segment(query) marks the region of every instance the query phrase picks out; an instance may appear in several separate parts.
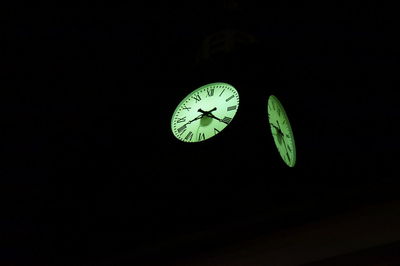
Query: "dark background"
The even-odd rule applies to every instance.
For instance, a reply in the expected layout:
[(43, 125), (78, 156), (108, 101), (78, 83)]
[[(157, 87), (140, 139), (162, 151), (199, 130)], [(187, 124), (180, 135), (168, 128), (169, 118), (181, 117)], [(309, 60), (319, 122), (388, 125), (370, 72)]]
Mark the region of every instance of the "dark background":
[[(187, 256), (198, 251), (196, 241), (182, 242), (176, 240), (207, 232), (227, 238), (214, 242), (216, 246), (254, 234), (264, 233), (295, 224), (311, 221), (358, 206), (396, 198), (399, 185), (397, 170), (399, 144), (397, 123), (400, 115), (395, 91), (398, 86), (398, 22), (394, 8), (367, 1), (349, 4), (316, 4), (292, 6), (284, 1), (260, 6), (242, 1), (222, 1), (218, 3), (126, 5), (109, 7), (101, 4), (71, 8), (52, 6), (16, 6), (3, 15), (1, 62), (2, 163), (1, 168), (1, 260), (19, 263), (35, 262), (61, 265), (129, 259)], [(170, 130), (170, 119), (175, 107), (189, 92), (207, 83), (220, 81), (232, 84), (240, 94), (240, 105), (236, 117), (222, 133), (203, 143), (186, 144), (175, 139)], [(295, 134), (298, 160), (294, 168), (287, 168), (280, 159), (269, 131), (266, 112), (267, 99), (270, 94), (276, 95), (286, 108)], [(180, 248), (180, 252), (172, 252), (174, 245)]]

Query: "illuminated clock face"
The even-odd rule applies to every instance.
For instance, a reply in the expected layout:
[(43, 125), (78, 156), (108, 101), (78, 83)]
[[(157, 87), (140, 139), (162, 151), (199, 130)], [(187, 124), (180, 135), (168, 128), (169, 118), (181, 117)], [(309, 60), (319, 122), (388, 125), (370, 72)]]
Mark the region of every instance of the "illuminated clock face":
[(234, 87), (226, 83), (211, 83), (195, 90), (185, 97), (176, 108), (172, 116), (171, 123), (171, 129), (175, 137), (184, 142), (198, 142), (206, 140), (220, 133), (233, 119), (238, 109), (239, 103), (239, 97), (238, 93)]
[(271, 95), (268, 100), (268, 117), (271, 130), (274, 141), (277, 148), (281, 157), (286, 164), (290, 167), (294, 166), (296, 162), (296, 150), (294, 138), (291, 126), (288, 118), (283, 106), (276, 96)]

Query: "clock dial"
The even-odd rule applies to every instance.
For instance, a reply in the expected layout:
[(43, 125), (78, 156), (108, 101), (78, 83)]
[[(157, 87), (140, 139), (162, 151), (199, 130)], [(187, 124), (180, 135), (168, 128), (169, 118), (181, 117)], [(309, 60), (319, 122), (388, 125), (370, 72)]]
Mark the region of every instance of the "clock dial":
[(233, 119), (237, 111), (239, 104), (239, 97), (238, 93), (234, 87), (226, 83), (211, 83), (195, 90), (183, 99), (176, 108), (172, 116), (171, 123), (171, 129), (175, 137), (184, 142), (199, 142), (210, 138), (221, 132)]
[(271, 130), (272, 135), (276, 146), (280, 155), (283, 160), (289, 167), (293, 167), (296, 162), (296, 150), (294, 138), (291, 126), (285, 110), (283, 106), (276, 96), (270, 95), (268, 102), (268, 118)]

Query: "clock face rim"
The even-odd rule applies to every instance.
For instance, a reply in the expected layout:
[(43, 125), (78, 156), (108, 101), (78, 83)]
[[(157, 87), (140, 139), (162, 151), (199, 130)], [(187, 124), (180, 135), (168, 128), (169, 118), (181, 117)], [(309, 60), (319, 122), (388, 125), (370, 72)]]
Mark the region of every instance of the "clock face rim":
[[(236, 88), (232, 85), (228, 83), (224, 82), (213, 82), (201, 86), (193, 90), (184, 97), (176, 106), (172, 115), (170, 125), (172, 133), (176, 139), (186, 143), (199, 143), (212, 138), (217, 135), (221, 132), (229, 125), (236, 115), (239, 108), (240, 98), (239, 94)], [(177, 127), (174, 127), (174, 121), (176, 116), (181, 110), (183, 105), (191, 98), (200, 91), (207, 90), (207, 88), (213, 87), (216, 86), (221, 86), (228, 87), (233, 94), (233, 98), (236, 98), (236, 107), (234, 111), (231, 116), (230, 121), (217, 133), (213, 133), (215, 134), (207, 137), (208, 138), (198, 140), (188, 141), (183, 137), (179, 137), (175, 131)], [(226, 113), (227, 111), (223, 112)]]
[(296, 166), (297, 157), (295, 140), (291, 124), (286, 111), (283, 105), (279, 99), (274, 95), (270, 95), (268, 99), (267, 105), (268, 119), (270, 126), (271, 133), (273, 133), (273, 127), (271, 124), (271, 120), (270, 116), (272, 112), (272, 110), (270, 114), (270, 105), (274, 102), (277, 104), (279, 109), (280, 109), (284, 119), (286, 122), (286, 127), (290, 136), (290, 137), (292, 144), (292, 149), (291, 153), (293, 158), (294, 159), (290, 160), (290, 165), (281, 153), (280, 150), (278, 143), (277, 137), (272, 134), (273, 139), (276, 147), (281, 158), (287, 166), (292, 167)]

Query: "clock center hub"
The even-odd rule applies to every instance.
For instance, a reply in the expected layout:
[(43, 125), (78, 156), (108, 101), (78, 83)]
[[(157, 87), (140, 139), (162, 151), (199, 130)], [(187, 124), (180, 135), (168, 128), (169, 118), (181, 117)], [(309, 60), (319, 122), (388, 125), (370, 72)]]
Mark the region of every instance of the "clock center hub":
[(281, 146), (282, 142), (282, 137), (283, 137), (281, 132), (278, 131), (277, 137), (279, 145), (280, 144)]
[(210, 123), (211, 125), (211, 123), (213, 119), (211, 117), (207, 116), (203, 116), (200, 120), (200, 125), (204, 127), (204, 126), (208, 126)]
[(204, 126), (208, 126), (212, 121), (214, 116), (213, 116), (212, 112), (218, 109), (215, 106), (214, 108), (208, 111), (204, 111), (200, 108), (198, 111), (202, 113), (203, 115), (200, 120), (200, 125), (204, 127)]

